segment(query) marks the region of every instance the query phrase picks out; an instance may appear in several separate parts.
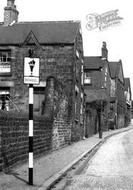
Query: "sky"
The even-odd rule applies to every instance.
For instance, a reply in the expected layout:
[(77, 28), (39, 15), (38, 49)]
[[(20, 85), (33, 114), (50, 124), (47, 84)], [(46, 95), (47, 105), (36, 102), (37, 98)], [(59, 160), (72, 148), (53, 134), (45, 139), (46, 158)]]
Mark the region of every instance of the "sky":
[[(83, 41), (84, 53), (85, 56), (97, 56), (101, 55), (101, 49), (103, 40), (107, 43), (108, 53), (108, 61), (119, 61), (121, 58), (123, 65), (124, 77), (130, 77), (131, 81), (131, 87), (133, 93), (133, 66), (132, 59), (133, 51), (132, 53), (133, 35), (133, 23), (132, 19), (133, 17), (132, 4), (132, 0), (72, 0), (43, 0), (15, 0), (15, 3), (19, 12), (19, 21), (48, 21), (73, 20), (77, 20), (81, 21)], [(118, 15), (123, 18), (120, 25), (111, 27), (103, 31), (100, 31), (97, 29), (89, 31), (86, 27), (87, 23), (88, 22), (86, 18), (88, 14), (96, 13), (99, 14), (105, 13), (109, 11), (115, 10), (118, 9)], [(3, 21), (4, 8), (7, 4), (7, 0), (0, 0), (0, 21)]]

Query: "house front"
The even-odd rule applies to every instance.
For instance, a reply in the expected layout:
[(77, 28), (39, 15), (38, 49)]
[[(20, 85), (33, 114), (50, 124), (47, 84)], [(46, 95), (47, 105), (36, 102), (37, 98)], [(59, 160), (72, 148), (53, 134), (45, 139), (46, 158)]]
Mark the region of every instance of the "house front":
[(111, 75), (110, 98), (110, 114), (109, 119), (111, 124), (113, 121), (113, 126), (110, 128), (119, 128), (124, 127), (125, 123), (125, 105), (124, 88), (124, 76), (123, 71), (122, 62), (121, 60), (117, 62), (109, 62), (109, 66)]
[(131, 86), (130, 82), (130, 78), (124, 78), (125, 82), (125, 88), (124, 92), (126, 104), (126, 108), (125, 119), (125, 126), (128, 126), (130, 124), (131, 120), (131, 116), (132, 102)]
[(45, 116), (53, 121), (53, 138), (55, 138), (61, 143), (53, 143), (63, 147), (66, 141), (82, 139), (83, 133), (83, 102), (84, 104), (83, 96), (83, 45), (82, 40), (81, 25), (79, 21), (63, 21), (31, 22), (18, 22), (18, 17), (19, 13), (13, 0), (7, 0), (7, 5), (4, 10), (4, 22), (0, 24), (0, 109), (2, 110), (28, 113), (29, 103), (29, 99), (28, 84), (24, 84), (24, 68), (25, 58), (39, 59), (40, 68), (39, 75), (39, 84), (34, 85), (34, 114), (38, 116)]
[(102, 130), (107, 130), (108, 128), (108, 115), (110, 103), (110, 95), (109, 97), (110, 91), (110, 76), (107, 58), (107, 51), (106, 44), (104, 41), (102, 49), (102, 56), (86, 57), (84, 59), (85, 64), (84, 67), (84, 76), (85, 74), (84, 83), (84, 87), (86, 107), (86, 136), (89, 136), (94, 134), (98, 132), (99, 130), (99, 126), (102, 126)]

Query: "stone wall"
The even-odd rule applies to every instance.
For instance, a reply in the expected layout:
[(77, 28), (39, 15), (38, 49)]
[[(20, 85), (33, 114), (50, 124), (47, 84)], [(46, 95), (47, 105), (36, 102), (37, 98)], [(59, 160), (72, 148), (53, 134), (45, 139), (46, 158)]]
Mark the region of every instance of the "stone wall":
[(83, 58), (84, 60), (83, 49), (82, 36), (80, 32), (78, 31), (77, 30), (77, 35), (75, 40), (74, 53), (75, 51), (74, 58), (74, 67), (73, 78), (75, 86), (74, 85), (73, 92), (73, 97), (72, 101), (73, 107), (73, 122), (71, 136), (72, 141), (78, 141), (82, 139), (83, 139), (84, 135), (84, 129), (83, 114), (84, 110), (83, 109), (84, 98), (83, 95), (84, 91), (82, 78), (83, 76)]
[[(28, 118), (23, 116), (14, 116), (14, 114), (9, 115), (5, 114), (2, 115), (4, 116), (0, 116), (0, 123), (2, 136), (1, 141), (2, 146), (1, 149), (1, 155), (0, 159), (2, 159), (2, 168), (0, 169), (9, 169), (11, 165), (12, 166), (18, 164), (16, 163), (21, 163), (26, 160), (27, 160), (28, 156)], [(52, 148), (52, 144), (51, 146), (52, 140), (52, 127), (50, 122), (42, 118), (40, 119), (35, 119), (34, 126), (34, 152), (35, 156), (38, 156), (51, 150)]]
[(23, 110), (27, 110), (28, 100), (28, 86), (23, 83), (24, 57), (28, 57), (29, 56), (28, 51), (31, 47), (34, 51), (33, 57), (38, 57), (40, 60), (40, 81), (42, 82), (46, 82), (47, 78), (50, 76), (52, 76), (62, 83), (69, 92), (72, 92), (72, 81), (71, 83), (73, 76), (73, 46), (62, 46), (54, 45), (52, 46), (48, 46), (40, 47), (33, 46), (15, 47), (12, 50), (12, 54), (14, 58), (12, 61), (12, 75), (8, 80), (14, 81), (14, 86), (11, 90), (11, 98), (16, 105), (21, 109)]
[(11, 102), (10, 107), (10, 109), (16, 109), (16, 105), (19, 109), (24, 111), (28, 109), (28, 85), (24, 85), (24, 59), (25, 57), (29, 57), (29, 49), (33, 49), (34, 55), (33, 53), (33, 57), (36, 57), (40, 59), (40, 82), (46, 82), (47, 78), (50, 76), (52, 76), (59, 80), (65, 87), (68, 91), (72, 93), (73, 86), (74, 86), (73, 82), (74, 69), (73, 71), (74, 61), (74, 49), (73, 45), (47, 45), (38, 47), (34, 44), (35, 45), (14, 46), (12, 46), (0, 47), (1, 50), (11, 50), (11, 73), (4, 75), (3, 74), (0, 78), (1, 86), (4, 87), (10, 87), (10, 98), (15, 105), (15, 107)]
[(43, 115), (51, 121), (53, 121), (52, 126), (52, 149), (57, 149), (60, 147), (62, 147), (70, 143), (71, 139), (71, 135), (72, 119), (72, 107), (70, 99), (71, 99), (68, 95), (65, 88), (63, 85), (61, 85), (63, 84), (53, 77), (49, 77), (47, 81), (46, 92), (46, 98), (44, 104), (44, 106)]
[(131, 120), (131, 109), (130, 105), (126, 104), (126, 108), (125, 119), (125, 125), (126, 127), (130, 124)]
[[(72, 110), (70, 102), (70, 98), (65, 90), (63, 85), (58, 80), (53, 77), (49, 77), (47, 80), (46, 92), (46, 96), (42, 116), (34, 116), (34, 153), (35, 157), (60, 148), (68, 145), (71, 141), (72, 116)], [(28, 118), (26, 113), (22, 113), (0, 112), (0, 125), (1, 129), (0, 134), (1, 135), (0, 142), (2, 145), (2, 147), (0, 143), (0, 150), (1, 154), (0, 159), (0, 169), (7, 169), (17, 163), (21, 163), (23, 161), (27, 160), (28, 156)]]
[[(0, 117), (0, 123), (1, 127), (0, 134), (2, 134), (0, 138), (0, 171), (4, 169), (9, 169), (10, 167), (27, 160), (28, 158), (28, 118), (24, 117), (7, 117), (3, 116), (5, 117)], [(69, 144), (71, 139), (71, 127), (70, 122), (66, 121), (65, 121), (60, 117), (56, 117), (53, 122), (51, 122), (46, 118), (34, 119), (34, 157), (40, 156), (45, 154), (56, 149), (58, 149), (65, 146)]]
[(126, 104), (124, 94), (124, 85), (118, 78), (116, 81), (116, 88), (117, 86), (116, 90), (116, 94), (117, 106), (117, 118), (118, 128), (121, 128), (125, 126), (125, 120), (126, 108)]
[(2, 154), (2, 131), (0, 126), (0, 171), (1, 171), (3, 167)]

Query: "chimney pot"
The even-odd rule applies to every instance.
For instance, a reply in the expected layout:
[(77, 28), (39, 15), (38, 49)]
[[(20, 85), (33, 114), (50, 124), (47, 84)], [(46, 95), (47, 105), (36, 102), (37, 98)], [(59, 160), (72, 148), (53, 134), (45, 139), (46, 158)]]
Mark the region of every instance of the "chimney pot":
[(7, 26), (14, 22), (17, 22), (18, 20), (18, 16), (19, 12), (17, 11), (16, 6), (14, 3), (15, 0), (7, 0), (7, 5), (4, 9), (4, 25)]
[(107, 60), (108, 58), (108, 50), (106, 44), (107, 43), (103, 41), (102, 47), (101, 51), (102, 49), (102, 59), (103, 59)]

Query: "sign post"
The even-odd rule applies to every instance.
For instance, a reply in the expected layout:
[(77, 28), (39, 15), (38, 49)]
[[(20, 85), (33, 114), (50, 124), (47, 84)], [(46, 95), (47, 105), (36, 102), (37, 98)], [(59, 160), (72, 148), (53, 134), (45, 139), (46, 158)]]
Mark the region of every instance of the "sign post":
[(33, 185), (33, 84), (29, 84), (29, 185)]
[(33, 120), (33, 106), (34, 102), (33, 95), (34, 93), (33, 84), (39, 84), (39, 58), (34, 58), (26, 57), (24, 61), (24, 82), (25, 84), (29, 84), (29, 185), (33, 185), (33, 125), (34, 127)]

